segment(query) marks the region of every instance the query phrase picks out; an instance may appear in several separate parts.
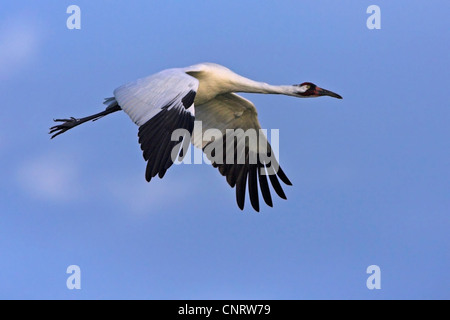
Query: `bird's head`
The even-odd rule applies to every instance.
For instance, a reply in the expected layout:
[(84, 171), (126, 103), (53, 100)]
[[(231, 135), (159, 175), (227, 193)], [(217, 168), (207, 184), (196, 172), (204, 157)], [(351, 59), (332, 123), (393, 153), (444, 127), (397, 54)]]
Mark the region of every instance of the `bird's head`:
[(296, 92), (299, 96), (304, 97), (313, 97), (328, 96), (333, 97), (339, 99), (343, 99), (340, 95), (325, 89), (323, 89), (310, 82), (305, 82), (298, 85), (293, 85), (299, 89)]

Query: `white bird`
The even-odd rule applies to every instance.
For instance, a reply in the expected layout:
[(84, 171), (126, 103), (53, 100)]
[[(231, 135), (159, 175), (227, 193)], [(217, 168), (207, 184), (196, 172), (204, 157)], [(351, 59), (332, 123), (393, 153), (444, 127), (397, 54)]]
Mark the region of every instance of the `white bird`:
[[(273, 158), (270, 164), (262, 153), (271, 154), (271, 149), (264, 134), (260, 133), (258, 137), (262, 144), (252, 144), (242, 135), (235, 138), (231, 151), (235, 151), (233, 162), (225, 161), (225, 154), (231, 150), (226, 148), (227, 129), (253, 129), (259, 132), (260, 127), (256, 109), (252, 102), (236, 94), (236, 92), (272, 94), (282, 94), (301, 98), (327, 96), (342, 99), (340, 95), (318, 87), (309, 81), (298, 85), (288, 85), (276, 86), (254, 81), (239, 75), (220, 65), (211, 63), (201, 63), (189, 67), (168, 69), (122, 86), (114, 90), (114, 97), (105, 99), (106, 109), (102, 112), (83, 118), (57, 119), (53, 121), (62, 123), (50, 128), (52, 138), (87, 121), (94, 121), (108, 114), (122, 110), (139, 126), (138, 136), (144, 158), (147, 162), (146, 173), (146, 180), (149, 181), (157, 175), (162, 178), (167, 170), (173, 163), (172, 150), (188, 140), (181, 138), (177, 141), (172, 141), (171, 136), (176, 129), (186, 129), (191, 135), (194, 129), (194, 120), (201, 121), (203, 132), (215, 128), (219, 130), (223, 136), (223, 140), (205, 141), (192, 141), (195, 146), (205, 148), (210, 147), (214, 150), (224, 150), (222, 162), (214, 158), (214, 154), (207, 154), (213, 166), (218, 168), (231, 187), (236, 187), (236, 200), (240, 210), (244, 208), (247, 180), (251, 204), (255, 210), (259, 212), (258, 183), (266, 205), (273, 206), (267, 175), (275, 192), (282, 198), (287, 199), (278, 179), (288, 185), (292, 184)], [(238, 157), (237, 145), (246, 146)], [(256, 154), (256, 163), (248, 160)], [(185, 150), (181, 148), (180, 158)], [(239, 163), (238, 158), (244, 160)]]

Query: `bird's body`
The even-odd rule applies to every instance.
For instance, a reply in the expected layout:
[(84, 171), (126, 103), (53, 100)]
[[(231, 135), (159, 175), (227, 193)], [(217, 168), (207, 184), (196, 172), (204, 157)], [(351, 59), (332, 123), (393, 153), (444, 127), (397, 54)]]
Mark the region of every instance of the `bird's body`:
[[(220, 65), (209, 63), (203, 63), (184, 68), (168, 69), (122, 86), (114, 90), (114, 97), (104, 100), (108, 106), (105, 111), (86, 118), (54, 120), (64, 122), (51, 128), (52, 138), (86, 121), (95, 120), (110, 113), (122, 110), (139, 126), (139, 142), (143, 151), (144, 158), (147, 162), (146, 177), (148, 181), (157, 175), (162, 179), (167, 169), (175, 162), (174, 153), (183, 156), (184, 150), (180, 145), (191, 138), (194, 145), (201, 148), (211, 160), (213, 166), (218, 168), (220, 173), (225, 176), (231, 187), (236, 187), (236, 197), (239, 207), (243, 210), (247, 181), (252, 207), (259, 212), (258, 183), (263, 197), (268, 206), (273, 206), (267, 176), (276, 192), (282, 199), (286, 197), (277, 178), (290, 185), (290, 181), (278, 165), (265, 136), (259, 132), (260, 127), (255, 106), (248, 100), (240, 96), (236, 92), (279, 94), (301, 97), (311, 97), (325, 95), (341, 98), (338, 94), (319, 88), (310, 82), (299, 85), (275, 86), (245, 78)], [(215, 140), (205, 140), (201, 137), (191, 137), (194, 127), (194, 120), (201, 122), (202, 134), (214, 128), (216, 133)], [(256, 130), (258, 143), (250, 143), (244, 133), (250, 130)], [(173, 138), (173, 132), (183, 128), (186, 133), (177, 140)], [(242, 129), (232, 137), (230, 130)]]
[(230, 92), (234, 92), (234, 84), (233, 79), (235, 79), (237, 75), (227, 68), (217, 65), (207, 63), (209, 64), (204, 64), (196, 65), (182, 69), (182, 71), (198, 80), (199, 84), (196, 96), (194, 101), (194, 105), (201, 105), (213, 99), (218, 95)]

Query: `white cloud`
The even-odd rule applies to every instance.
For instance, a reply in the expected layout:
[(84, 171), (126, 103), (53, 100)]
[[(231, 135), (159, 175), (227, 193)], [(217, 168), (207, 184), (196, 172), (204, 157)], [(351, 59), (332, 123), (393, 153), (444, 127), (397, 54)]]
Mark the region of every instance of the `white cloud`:
[(25, 162), (21, 164), (17, 171), (16, 180), (20, 187), (32, 197), (40, 200), (62, 202), (70, 201), (79, 197), (81, 193), (80, 184), (78, 178), (78, 169), (76, 165), (70, 161), (69, 156), (62, 157), (59, 155), (52, 155), (48, 154), (36, 158), (31, 157)]
[(189, 201), (189, 198), (192, 193), (192, 185), (190, 185), (183, 179), (165, 177), (162, 180), (156, 177), (149, 183), (146, 182), (142, 171), (137, 174), (123, 178), (114, 177), (105, 181), (105, 185), (104, 189), (112, 199), (132, 213), (137, 214), (149, 214), (157, 212), (166, 212), (175, 202), (180, 203), (180, 202)]
[(108, 169), (106, 173), (96, 172), (94, 177), (86, 179), (85, 175), (88, 170), (76, 161), (77, 157), (72, 154), (49, 153), (36, 156), (31, 155), (27, 160), (19, 164), (15, 176), (17, 185), (31, 198), (43, 201), (49, 201), (59, 203), (64, 203), (82, 200), (88, 202), (101, 200), (109, 202), (114, 206), (118, 206), (123, 210), (138, 215), (142, 214), (146, 215), (166, 211), (175, 205), (189, 201), (191, 196), (194, 192), (192, 186), (192, 177), (169, 175), (162, 180), (156, 177), (149, 184), (145, 181), (144, 174), (145, 166), (133, 172), (116, 172), (112, 174)]
[(40, 34), (37, 28), (38, 25), (33, 18), (26, 16), (15, 16), (0, 23), (0, 80), (3, 80), (11, 76), (25, 67), (31, 62), (36, 55), (39, 47), (40, 39)]

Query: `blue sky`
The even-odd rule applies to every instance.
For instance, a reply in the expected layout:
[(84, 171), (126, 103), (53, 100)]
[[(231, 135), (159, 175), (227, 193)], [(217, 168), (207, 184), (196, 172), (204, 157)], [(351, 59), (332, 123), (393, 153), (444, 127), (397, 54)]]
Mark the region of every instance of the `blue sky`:
[[(424, 299), (450, 299), (450, 254), (449, 245), (450, 209), (449, 42), (449, 1), (232, 1), (5, 1), (0, 7), (0, 122), (0, 194), (0, 299)], [(263, 95), (244, 95), (256, 104), (262, 127), (280, 129), (280, 163), (294, 186), (285, 188), (288, 200), (275, 199), (273, 208), (263, 207), (261, 213), (252, 212), (249, 201), (243, 213), (237, 208), (234, 192), (215, 168), (205, 165), (181, 165), (172, 167), (163, 180), (144, 181), (145, 164), (137, 141), (137, 128), (123, 112), (86, 124), (51, 141), (47, 133), (53, 118), (88, 115), (103, 110), (102, 102), (117, 86), (166, 68), (181, 67), (205, 61), (220, 63), (249, 78), (274, 84), (291, 84), (309, 81), (343, 95), (344, 101), (329, 98), (309, 99)], [(73, 3), (81, 8), (81, 30), (66, 29), (66, 8)], [(77, 264), (81, 269), (81, 290), (66, 289), (66, 267)], [(366, 288), (367, 266), (380, 265), (382, 289), (373, 291)], [(381, 8), (381, 30), (368, 30), (366, 8), (374, 3)]]

